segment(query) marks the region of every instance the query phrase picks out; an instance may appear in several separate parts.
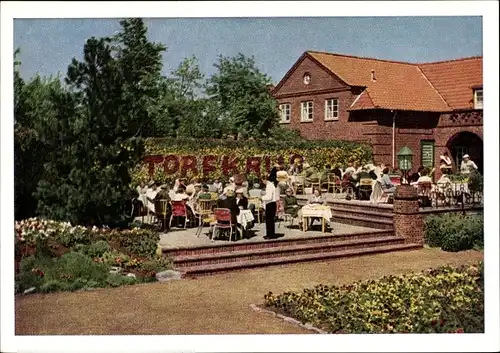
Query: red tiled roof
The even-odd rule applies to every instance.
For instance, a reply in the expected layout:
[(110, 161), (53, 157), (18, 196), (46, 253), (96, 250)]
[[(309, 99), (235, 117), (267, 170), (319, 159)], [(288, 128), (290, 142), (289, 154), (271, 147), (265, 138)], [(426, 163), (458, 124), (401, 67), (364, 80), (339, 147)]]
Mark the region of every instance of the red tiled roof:
[(375, 109), (377, 108), (374, 104), (369, 94), (368, 89), (365, 89), (355, 100), (352, 104), (350, 108), (348, 109), (349, 111), (356, 110)]
[[(376, 108), (397, 110), (426, 111), (442, 112), (464, 108), (465, 92), (468, 89), (468, 99), (472, 98), (472, 91), (471, 86), (482, 83), (482, 58), (476, 58), (462, 59), (439, 63), (416, 64), (319, 52), (310, 51), (306, 53), (321, 65), (337, 76), (348, 85), (366, 87), (365, 91), (350, 108), (350, 110), (370, 109)], [(373, 71), (375, 80), (371, 79)]]
[(419, 67), (435, 88), (453, 109), (467, 109), (473, 107), (473, 88), (481, 87), (483, 83), (483, 62), (482, 57), (475, 57), (458, 60), (434, 63), (420, 64)]

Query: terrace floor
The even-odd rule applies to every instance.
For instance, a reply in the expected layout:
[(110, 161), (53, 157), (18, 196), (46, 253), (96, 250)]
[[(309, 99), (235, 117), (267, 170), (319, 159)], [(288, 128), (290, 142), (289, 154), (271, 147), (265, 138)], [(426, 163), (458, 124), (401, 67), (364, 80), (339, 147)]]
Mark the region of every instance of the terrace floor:
[[(209, 237), (209, 228), (207, 225), (199, 236), (196, 235), (196, 228), (189, 228), (185, 230), (182, 228), (173, 228), (167, 233), (162, 233), (160, 239), (159, 245), (164, 248), (173, 248), (216, 245), (221, 245), (230, 243), (227, 239), (216, 240), (212, 242)], [(297, 238), (317, 237), (323, 235), (327, 236), (353, 234), (370, 231), (376, 229), (366, 227), (356, 226), (333, 222), (330, 223), (332, 229), (328, 232), (322, 233), (319, 221), (316, 221), (313, 229), (304, 232), (295, 225), (289, 229), (283, 221), (279, 227), (276, 222), (276, 232), (280, 240), (287, 240)], [(264, 236), (265, 234), (265, 223), (256, 224), (252, 229), (248, 231), (248, 237), (236, 241), (237, 243), (254, 242), (265, 242)]]

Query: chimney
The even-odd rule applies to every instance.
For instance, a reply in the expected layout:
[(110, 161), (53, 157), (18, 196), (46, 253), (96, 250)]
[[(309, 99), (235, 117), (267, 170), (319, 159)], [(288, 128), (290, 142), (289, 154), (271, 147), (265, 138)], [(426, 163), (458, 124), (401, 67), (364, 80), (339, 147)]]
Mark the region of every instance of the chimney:
[(372, 82), (376, 82), (375, 71), (373, 68), (371, 71), (371, 78)]

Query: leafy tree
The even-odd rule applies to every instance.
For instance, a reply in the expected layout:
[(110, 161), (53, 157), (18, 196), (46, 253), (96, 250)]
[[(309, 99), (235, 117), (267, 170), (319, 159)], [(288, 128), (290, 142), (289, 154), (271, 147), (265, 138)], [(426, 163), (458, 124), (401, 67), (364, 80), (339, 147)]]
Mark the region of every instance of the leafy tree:
[(36, 200), (33, 195), (43, 172), (43, 165), (50, 157), (51, 153), (44, 141), (42, 132), (48, 132), (54, 125), (55, 113), (53, 101), (51, 99), (52, 95), (63, 91), (59, 77), (42, 78), (37, 76), (27, 82), (22, 79), (19, 72), (21, 63), (17, 58), (20, 49), (16, 49), (14, 56), (14, 157), (15, 219), (27, 218), (35, 215), (36, 207)]
[(55, 156), (45, 166), (44, 179), (39, 183), (37, 194), (39, 200), (38, 209), (41, 214), (56, 220), (67, 220), (79, 224), (105, 224), (125, 218), (125, 200), (130, 197), (130, 170), (144, 154), (142, 136), (149, 127), (147, 125), (151, 120), (153, 102), (160, 96), (162, 57), (165, 46), (147, 41), (147, 28), (141, 19), (128, 19), (120, 22), (123, 30), (113, 38), (91, 38), (84, 44), (84, 58), (81, 63), (74, 58), (68, 68), (66, 80), (69, 90), (53, 96), (58, 124), (55, 134), (47, 136)]
[(270, 94), (268, 86), (271, 82), (270, 78), (259, 70), (256, 66), (254, 57), (247, 57), (241, 53), (234, 57), (219, 56), (218, 62), (214, 64), (218, 71), (208, 80), (206, 93), (214, 103), (212, 107), (219, 116), (226, 133), (236, 138), (240, 137), (245, 138), (252, 137), (257, 138), (269, 136), (271, 130), (278, 125), (278, 113), (275, 101)]
[(157, 107), (156, 128), (156, 136), (181, 137), (202, 137), (204, 133), (203, 128), (205, 120), (205, 112), (206, 101), (198, 98), (203, 82), (204, 76), (199, 68), (198, 62), (196, 57), (192, 56), (183, 60), (178, 67), (165, 81), (163, 95)]

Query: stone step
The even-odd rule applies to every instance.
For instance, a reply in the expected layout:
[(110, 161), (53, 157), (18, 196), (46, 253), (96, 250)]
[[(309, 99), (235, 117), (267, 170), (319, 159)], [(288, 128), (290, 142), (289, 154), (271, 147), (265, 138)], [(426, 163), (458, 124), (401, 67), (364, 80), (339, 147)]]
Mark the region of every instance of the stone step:
[(229, 242), (223, 244), (203, 245), (190, 247), (172, 248), (162, 248), (162, 253), (166, 256), (173, 258), (180, 256), (198, 255), (220, 253), (231, 253), (237, 251), (248, 251), (257, 249), (292, 246), (310, 244), (321, 244), (340, 241), (351, 240), (371, 239), (375, 237), (394, 236), (393, 230), (374, 229), (369, 231), (352, 234), (343, 234), (341, 235), (329, 234), (310, 236), (306, 236), (298, 238), (289, 238), (285, 237), (273, 240), (251, 241)]
[(324, 261), (329, 260), (357, 256), (373, 254), (396, 251), (412, 250), (422, 248), (421, 244), (402, 244), (390, 245), (367, 247), (359, 249), (351, 249), (340, 251), (323, 252), (312, 254), (298, 255), (267, 259), (262, 259), (216, 264), (189, 267), (181, 269), (184, 278), (193, 278), (201, 276), (234, 271), (271, 266), (283, 265), (302, 262)]
[(377, 229), (394, 230), (393, 219), (378, 219), (372, 218), (365, 216), (355, 216), (351, 213), (342, 214), (336, 213), (332, 213), (332, 220), (335, 222), (352, 225), (358, 226), (375, 228)]
[(342, 207), (332, 206), (331, 209), (333, 215), (354, 216), (363, 217), (369, 220), (386, 220), (393, 221), (393, 213), (387, 213), (369, 210), (360, 210), (354, 211), (346, 209)]
[(375, 204), (368, 201), (348, 200), (350, 201), (344, 200), (335, 200), (327, 204), (338, 209), (344, 209), (347, 211), (351, 211), (355, 213), (358, 212), (375, 212), (379, 214), (389, 215), (392, 216), (393, 214), (393, 206), (388, 204)]
[(394, 236), (384, 236), (371, 238), (329, 242), (325, 243), (302, 244), (300, 245), (266, 248), (207, 254), (197, 254), (173, 257), (174, 266), (180, 269), (188, 267), (226, 263), (230, 263), (260, 259), (272, 259), (282, 257), (311, 254), (362, 248), (375, 246), (400, 244), (405, 242), (403, 238)]

